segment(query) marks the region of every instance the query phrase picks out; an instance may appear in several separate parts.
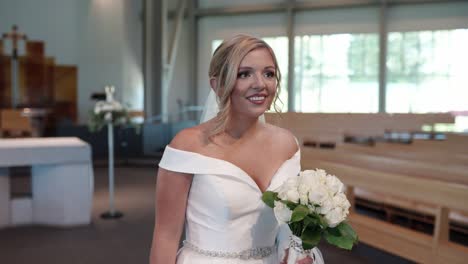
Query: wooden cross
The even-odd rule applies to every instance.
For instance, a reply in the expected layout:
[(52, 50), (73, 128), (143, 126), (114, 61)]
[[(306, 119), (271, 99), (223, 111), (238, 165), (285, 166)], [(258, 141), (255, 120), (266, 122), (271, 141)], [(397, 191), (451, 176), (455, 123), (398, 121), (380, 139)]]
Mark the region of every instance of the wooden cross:
[(11, 39), (13, 48), (13, 53), (12, 55), (13, 59), (17, 59), (18, 57), (18, 41), (21, 40), (27, 40), (27, 36), (24, 34), (18, 32), (18, 28), (17, 25), (13, 25), (12, 27), (12, 31), (11, 32), (2, 34), (2, 38), (5, 39)]

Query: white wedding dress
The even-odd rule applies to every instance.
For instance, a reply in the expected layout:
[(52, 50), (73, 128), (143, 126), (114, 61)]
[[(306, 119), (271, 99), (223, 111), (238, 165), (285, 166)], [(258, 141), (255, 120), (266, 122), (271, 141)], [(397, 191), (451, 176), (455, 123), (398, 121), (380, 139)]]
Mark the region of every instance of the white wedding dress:
[[(255, 181), (243, 170), (230, 162), (196, 153), (177, 149), (167, 146), (159, 165), (162, 169), (184, 173), (194, 174), (187, 203), (186, 216), (186, 239), (183, 246), (178, 253), (177, 264), (278, 264), (284, 253), (284, 249), (288, 247), (290, 231), (286, 225), (279, 226), (272, 209), (265, 205), (261, 199), (262, 193)], [(275, 190), (290, 177), (296, 176), (300, 170), (300, 151), (298, 150), (292, 157), (284, 162), (272, 177), (268, 190)], [(323, 263), (319, 249), (313, 248), (317, 263)]]

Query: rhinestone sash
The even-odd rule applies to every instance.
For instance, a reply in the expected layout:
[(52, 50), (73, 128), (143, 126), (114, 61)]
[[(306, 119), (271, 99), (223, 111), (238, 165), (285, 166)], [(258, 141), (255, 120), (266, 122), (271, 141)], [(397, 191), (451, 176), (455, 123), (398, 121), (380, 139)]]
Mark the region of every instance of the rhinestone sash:
[(261, 259), (267, 257), (273, 253), (275, 249), (275, 246), (267, 247), (253, 248), (237, 252), (224, 251), (220, 251), (208, 250), (202, 249), (191, 243), (187, 241), (183, 241), (184, 248), (188, 248), (202, 255), (212, 257), (224, 258), (248, 260), (249, 259)]

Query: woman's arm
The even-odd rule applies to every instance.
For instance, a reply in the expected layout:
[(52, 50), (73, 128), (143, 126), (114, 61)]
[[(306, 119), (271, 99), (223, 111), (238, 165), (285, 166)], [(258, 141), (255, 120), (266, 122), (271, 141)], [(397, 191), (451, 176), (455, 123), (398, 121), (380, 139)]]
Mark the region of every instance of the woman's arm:
[(150, 264), (166, 264), (175, 263), (177, 252), (185, 218), (187, 199), (193, 175), (189, 174), (181, 173), (170, 171), (160, 168), (157, 175), (155, 213), (155, 225), (153, 234), (153, 238), (150, 257)]

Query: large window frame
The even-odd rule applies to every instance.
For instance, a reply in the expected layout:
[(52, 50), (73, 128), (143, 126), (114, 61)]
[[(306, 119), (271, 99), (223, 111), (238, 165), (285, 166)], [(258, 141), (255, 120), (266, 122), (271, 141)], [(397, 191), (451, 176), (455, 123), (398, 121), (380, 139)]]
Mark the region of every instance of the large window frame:
[[(296, 36), (315, 35), (374, 33), (379, 34), (379, 49), (383, 52), (379, 53), (379, 112), (387, 112), (385, 108), (388, 79), (386, 66), (387, 60), (387, 39), (392, 32), (425, 31), (448, 30), (466, 28), (467, 22), (468, 3), (462, 3), (458, 1), (447, 1), (443, 3), (435, 0), (426, 0), (423, 5), (419, 0), (409, 0), (405, 1), (391, 0), (383, 2), (369, 1), (352, 2), (346, 1), (339, 1), (331, 5), (326, 1), (284, 1), (284, 3), (273, 3), (269, 5), (254, 1), (250, 4), (233, 7), (229, 6), (225, 8), (204, 6), (197, 11), (199, 17), (212, 16), (225, 16), (226, 22), (233, 16), (255, 15), (262, 16), (266, 13), (273, 14), (283, 13), (277, 20), (283, 21), (283, 26), (275, 25), (276, 29), (271, 27), (265, 27), (266, 31), (261, 31), (260, 35), (265, 33), (271, 37), (274, 31), (278, 31), (278, 36), (283, 36), (285, 31), (290, 42), (289, 49), (289, 55), (293, 49)], [(295, 91), (297, 79), (295, 74), (288, 74), (289, 91)], [(232, 28), (220, 28), (220, 35), (224, 36), (226, 32), (232, 32)], [(293, 99), (288, 111), (296, 111), (295, 100)], [(297, 66), (295, 57), (289, 60), (294, 67), (287, 66), (290, 70)], [(367, 10), (358, 16), (352, 14), (360, 10)], [(242, 30), (234, 22), (233, 27)], [(325, 21), (328, 16), (329, 20), (321, 24), (321, 20)], [(251, 27), (244, 27), (248, 32)], [(377, 12), (366, 12), (371, 9)], [(219, 33), (209, 32), (215, 35)]]

